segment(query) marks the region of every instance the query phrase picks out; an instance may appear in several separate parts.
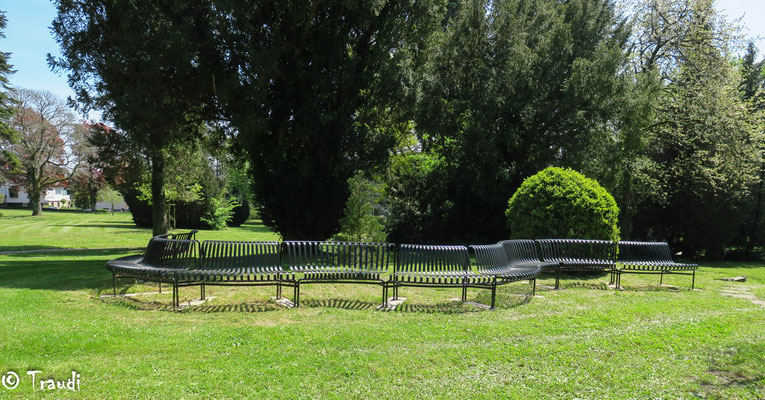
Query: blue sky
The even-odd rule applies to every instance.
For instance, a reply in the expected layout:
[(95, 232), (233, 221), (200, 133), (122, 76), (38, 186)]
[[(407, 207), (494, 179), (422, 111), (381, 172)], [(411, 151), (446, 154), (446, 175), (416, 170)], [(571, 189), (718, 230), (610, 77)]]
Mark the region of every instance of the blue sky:
[[(0, 50), (12, 53), (10, 60), (17, 72), (9, 78), (14, 86), (35, 89), (46, 89), (64, 98), (74, 95), (67, 83), (65, 74), (61, 72), (53, 73), (47, 65), (46, 56), (49, 52), (55, 56), (59, 54), (58, 46), (53, 39), (49, 27), (55, 15), (55, 10), (50, 0), (0, 0), (0, 10), (6, 11), (8, 23), (5, 33), (7, 39), (0, 39)], [(762, 53), (765, 53), (765, 24), (762, 20), (765, 16), (765, 0), (718, 0), (717, 7), (732, 20), (743, 16), (742, 23), (748, 36), (759, 38), (756, 42)]]

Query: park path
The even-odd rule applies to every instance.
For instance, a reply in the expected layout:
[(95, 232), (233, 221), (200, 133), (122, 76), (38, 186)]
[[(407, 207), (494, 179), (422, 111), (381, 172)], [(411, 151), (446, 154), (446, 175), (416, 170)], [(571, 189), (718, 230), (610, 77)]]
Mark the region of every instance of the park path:
[(720, 292), (723, 296), (746, 299), (747, 300), (762, 307), (765, 307), (765, 301), (759, 299), (755, 294), (751, 293), (752, 286), (740, 285), (742, 286), (727, 286), (721, 289)]

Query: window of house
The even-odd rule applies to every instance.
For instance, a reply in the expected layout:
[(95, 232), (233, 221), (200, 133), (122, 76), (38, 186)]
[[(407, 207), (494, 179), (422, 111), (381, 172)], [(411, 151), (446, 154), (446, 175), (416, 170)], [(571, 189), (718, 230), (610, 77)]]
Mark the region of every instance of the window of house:
[(18, 188), (16, 187), (12, 187), (10, 188), (9, 189), (9, 198), (17, 198), (18, 196)]

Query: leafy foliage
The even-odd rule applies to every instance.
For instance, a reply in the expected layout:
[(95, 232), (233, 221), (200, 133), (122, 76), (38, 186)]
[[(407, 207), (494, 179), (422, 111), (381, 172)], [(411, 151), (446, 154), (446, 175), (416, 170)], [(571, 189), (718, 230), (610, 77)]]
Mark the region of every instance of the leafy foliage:
[(226, 201), (223, 201), (217, 198), (210, 198), (211, 210), (201, 220), (209, 225), (213, 230), (222, 230), (226, 228), (233, 217), (233, 211), (239, 204), (234, 197)]
[(493, 241), (508, 235), (503, 215), (508, 199), (524, 178), (551, 164), (579, 167), (589, 160), (596, 145), (612, 137), (612, 127), (620, 125), (621, 107), (629, 93), (627, 80), (622, 74), (626, 60), (624, 49), (628, 33), (615, 14), (613, 2), (606, 0), (576, 0), (564, 2), (507, 0), (503, 1), (466, 0), (457, 2), (444, 20), (444, 26), (430, 38), (424, 66), (417, 71), (421, 89), (415, 117), (417, 135), (426, 159), (439, 161), (433, 167), (418, 168), (432, 163), (416, 161), (394, 172), (393, 195), (404, 197), (391, 200), (391, 236), (403, 239), (448, 242)]
[(618, 218), (619, 210), (613, 197), (593, 179), (588, 178), (574, 170), (554, 167), (549, 167), (525, 180), (508, 202), (506, 215), (512, 238), (569, 238), (615, 240), (619, 240)]
[(357, 172), (348, 182), (350, 194), (345, 206), (344, 216), (340, 221), (341, 231), (333, 237), (333, 240), (360, 242), (385, 242), (386, 238), (382, 216), (375, 215), (375, 205), (379, 205), (382, 197), (379, 185), (364, 176), (363, 172)]
[(108, 203), (110, 206), (110, 210), (113, 214), (115, 204), (120, 203), (123, 199), (119, 192), (110, 187), (107, 186), (99, 193), (98, 198), (101, 201)]
[(217, 92), (244, 147), (248, 152), (256, 202), (264, 223), (278, 231), (285, 239), (329, 237), (338, 231), (344, 205), (349, 194), (347, 181), (358, 170), (369, 171), (383, 165), (394, 142), (386, 126), (391, 122), (402, 121), (413, 93), (409, 89), (407, 66), (413, 62), (409, 49), (433, 27), (433, 1), (393, 0), (389, 1), (369, 0), (353, 2), (334, 0), (322, 2), (252, 0), (218, 4), (221, 61), (226, 73), (216, 76)]
[(99, 195), (106, 185), (102, 170), (89, 163), (85, 163), (69, 181), (69, 191), (72, 195), (75, 206), (82, 209), (89, 209), (95, 211)]
[(129, 2), (114, 0), (89, 1), (84, 0), (56, 1), (58, 15), (53, 22), (52, 31), (62, 50), (62, 58), (48, 57), (51, 67), (68, 70), (69, 82), (75, 92), (81, 110), (96, 109), (101, 110), (105, 118), (113, 122), (128, 135), (129, 140), (150, 158), (152, 194), (152, 221), (155, 234), (166, 233), (168, 228), (167, 209), (164, 187), (170, 146), (193, 141), (200, 136), (206, 105), (211, 104), (212, 91), (205, 75), (199, 72), (205, 59), (198, 57), (202, 31), (196, 23), (207, 10), (187, 1)]
[(637, 234), (642, 237), (656, 237), (672, 241), (689, 256), (705, 254), (709, 258), (722, 258), (725, 245), (734, 240), (747, 216), (752, 188), (757, 184), (762, 145), (762, 120), (740, 99), (739, 88), (740, 80), (729, 60), (732, 43), (728, 37), (730, 29), (722, 17), (715, 12), (712, 1), (706, 0), (688, 1), (671, 3), (678, 9), (688, 8), (683, 21), (674, 22), (683, 26), (683, 38), (667, 51), (674, 55), (671, 65), (675, 68), (663, 72), (666, 79), (651, 126), (646, 132), (647, 144), (645, 153), (651, 162), (645, 172), (656, 183), (657, 191), (643, 200), (636, 221)]

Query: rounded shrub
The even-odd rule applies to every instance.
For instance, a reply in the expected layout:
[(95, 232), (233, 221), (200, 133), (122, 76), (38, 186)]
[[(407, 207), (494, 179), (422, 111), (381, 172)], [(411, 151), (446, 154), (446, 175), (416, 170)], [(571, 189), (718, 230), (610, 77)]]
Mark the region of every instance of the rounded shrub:
[(617, 224), (619, 210), (613, 197), (593, 179), (588, 178), (574, 170), (555, 167), (548, 167), (525, 180), (509, 200), (506, 215), (512, 238), (569, 238), (615, 240), (619, 240), (619, 232)]

